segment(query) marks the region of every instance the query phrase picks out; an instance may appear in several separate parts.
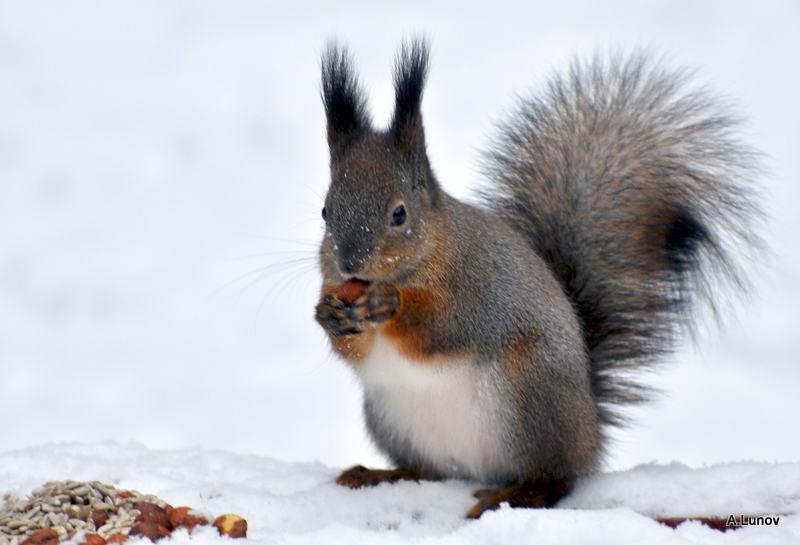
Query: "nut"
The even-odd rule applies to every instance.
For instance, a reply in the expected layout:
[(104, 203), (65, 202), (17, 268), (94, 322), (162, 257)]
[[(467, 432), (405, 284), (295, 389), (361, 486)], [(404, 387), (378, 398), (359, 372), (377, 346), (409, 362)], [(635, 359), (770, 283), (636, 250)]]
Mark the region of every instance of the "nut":
[(99, 510), (92, 510), (91, 517), (93, 522), (95, 526), (95, 528), (99, 528), (106, 524), (109, 518), (109, 514), (105, 511)]
[(87, 533), (84, 537), (83, 545), (107, 545), (107, 541), (99, 535), (95, 533)]
[(22, 545), (57, 545), (59, 541), (59, 535), (53, 530), (49, 528), (43, 528), (33, 533), (29, 538), (22, 542)]
[(191, 532), (195, 526), (209, 524), (208, 520), (204, 517), (191, 514), (192, 507), (176, 507), (169, 517), (169, 521), (173, 529), (177, 529), (181, 527), (187, 528)]
[(126, 541), (127, 541), (128, 537), (127, 535), (120, 533), (116, 533), (111, 535), (107, 538), (107, 542), (110, 543), (122, 543)]
[(129, 536), (143, 536), (148, 538), (154, 542), (162, 538), (170, 536), (170, 531), (163, 526), (151, 521), (144, 522), (136, 522), (131, 529)]
[(355, 300), (362, 295), (370, 284), (364, 281), (356, 279), (350, 279), (342, 285), (337, 293), (337, 298), (341, 300), (346, 306), (351, 307)]
[(135, 522), (153, 522), (168, 529), (172, 528), (165, 510), (156, 504), (148, 502), (139, 502), (134, 505), (134, 509), (138, 510), (141, 514), (135, 518)]
[(231, 514), (218, 516), (213, 524), (221, 535), (226, 535), (233, 538), (245, 538), (247, 533), (248, 525), (246, 520), (240, 516)]

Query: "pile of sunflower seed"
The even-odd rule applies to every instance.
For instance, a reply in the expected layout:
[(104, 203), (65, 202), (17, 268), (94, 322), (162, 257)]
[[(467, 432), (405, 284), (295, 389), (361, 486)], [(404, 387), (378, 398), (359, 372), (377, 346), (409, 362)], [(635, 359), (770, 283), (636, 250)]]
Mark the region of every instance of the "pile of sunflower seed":
[[(0, 510), (0, 545), (18, 545), (40, 528), (52, 528), (62, 540), (82, 531), (96, 533), (105, 538), (118, 533), (127, 535), (140, 512), (133, 507), (140, 502), (149, 502), (164, 507), (167, 503), (154, 496), (141, 494), (135, 491), (120, 490), (112, 486), (98, 482), (54, 481), (37, 488), (25, 498), (18, 498), (6, 493), (4, 505)], [(109, 517), (99, 527), (95, 526), (93, 512), (103, 512)]]

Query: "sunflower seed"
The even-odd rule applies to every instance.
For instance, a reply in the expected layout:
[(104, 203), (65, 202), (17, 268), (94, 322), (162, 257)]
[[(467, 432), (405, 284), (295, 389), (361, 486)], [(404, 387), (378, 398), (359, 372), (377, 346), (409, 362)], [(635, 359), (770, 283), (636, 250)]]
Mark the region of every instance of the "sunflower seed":
[[(147, 501), (164, 507), (167, 503), (155, 496), (142, 494), (136, 491), (119, 490), (113, 486), (95, 481), (94, 482), (69, 481), (53, 481), (37, 488), (27, 497), (19, 498), (9, 494), (4, 494), (4, 502), (0, 510), (0, 545), (18, 545), (34, 532), (42, 528), (52, 528), (62, 539), (79, 531), (96, 533), (105, 538), (115, 533), (127, 535), (140, 511), (133, 508), (138, 502)], [(108, 521), (97, 529), (92, 517), (93, 511), (104, 511), (108, 516)]]

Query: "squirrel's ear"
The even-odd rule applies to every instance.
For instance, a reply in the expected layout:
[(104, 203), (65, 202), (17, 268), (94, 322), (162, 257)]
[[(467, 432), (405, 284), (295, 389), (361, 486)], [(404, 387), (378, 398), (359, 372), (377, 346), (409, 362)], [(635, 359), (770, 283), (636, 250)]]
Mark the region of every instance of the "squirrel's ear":
[(331, 41), (321, 57), (322, 95), (327, 121), (327, 138), (330, 150), (335, 151), (352, 138), (370, 128), (370, 120), (367, 112), (365, 95), (352, 69), (352, 60), (345, 47)]
[(390, 132), (399, 148), (409, 154), (424, 152), (425, 146), (421, 112), (421, 100), (426, 78), (429, 53), (427, 40), (418, 38), (403, 44), (396, 61), (394, 75), (395, 97), (395, 107), (391, 125)]

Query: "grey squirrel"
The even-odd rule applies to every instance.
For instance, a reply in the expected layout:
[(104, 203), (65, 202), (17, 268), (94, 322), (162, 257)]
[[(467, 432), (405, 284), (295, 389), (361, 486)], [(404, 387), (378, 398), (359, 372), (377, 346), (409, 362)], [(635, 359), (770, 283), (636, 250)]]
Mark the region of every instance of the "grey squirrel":
[(315, 319), (326, 330), (335, 352), (351, 365), (363, 383), (365, 423), (374, 442), (396, 469), (372, 470), (357, 466), (343, 473), (336, 482), (353, 488), (404, 479), (468, 478), (493, 487), (475, 492), (478, 502), (466, 515), (475, 518), (507, 501), (513, 507), (549, 507), (570, 491), (577, 479), (598, 469), (606, 444), (605, 429), (624, 420), (617, 408), (647, 399), (647, 390), (630, 375), (667, 355), (681, 325), (689, 324), (699, 298), (715, 303), (721, 279), (740, 287), (745, 282), (737, 259), (740, 249), (758, 245), (755, 227), (760, 211), (754, 195), (757, 157), (731, 133), (736, 124), (707, 93), (689, 87), (684, 72), (669, 72), (643, 54), (574, 63), (569, 74), (553, 78), (543, 96), (523, 99), (484, 158), (487, 181), (477, 205), (460, 202), (442, 189), (427, 158), (421, 106), (429, 55), (428, 43), (419, 39), (403, 44), (394, 69), (395, 109), (387, 130), (374, 129), (347, 49), (332, 43), (322, 56), (322, 96), (326, 114), (331, 180), (322, 211), (326, 229), (319, 253), (323, 284)]

